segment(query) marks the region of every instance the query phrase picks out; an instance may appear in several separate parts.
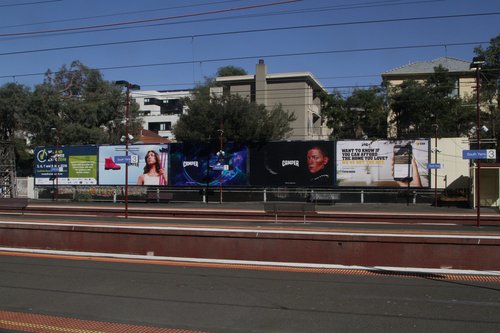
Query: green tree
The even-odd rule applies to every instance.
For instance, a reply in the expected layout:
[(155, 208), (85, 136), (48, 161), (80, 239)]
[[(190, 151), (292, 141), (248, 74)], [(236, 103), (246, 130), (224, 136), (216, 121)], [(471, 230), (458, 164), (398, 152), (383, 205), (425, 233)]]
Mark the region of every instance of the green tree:
[(186, 142), (214, 140), (219, 136), (219, 129), (223, 128), (225, 140), (240, 142), (263, 142), (274, 140), (284, 139), (291, 130), (290, 123), (296, 118), (291, 114), (284, 112), (280, 104), (268, 110), (264, 105), (259, 105), (238, 95), (228, 95), (207, 97), (203, 89), (194, 93), (193, 97), (186, 100), (188, 112), (182, 115), (174, 127), (173, 131), (178, 140)]
[(0, 142), (10, 142), (14, 144), (16, 163), (16, 173), (20, 176), (25, 176), (30, 174), (32, 169), (32, 159), (27, 146), (25, 138), (24, 115), (24, 111), (31, 97), (31, 91), (25, 86), (13, 83), (8, 83), (0, 88)]
[(500, 140), (497, 134), (497, 132), (500, 127), (500, 34), (490, 40), (488, 48), (478, 47), (474, 50), (476, 56), (483, 56), (486, 61), (480, 72), (481, 76), (481, 88), (480, 93), (482, 106), (481, 110), (487, 112), (481, 112), (481, 119), (490, 130), (485, 135)]
[(340, 92), (335, 91), (331, 94), (323, 95), (320, 98), (322, 102), (322, 116), (326, 118), (328, 127), (332, 129), (331, 138), (336, 139), (378, 139), (387, 137), (387, 113), (384, 106), (384, 102), (385, 98), (382, 89), (378, 87), (373, 87), (368, 89), (355, 89), (351, 95), (344, 99)]
[(7, 141), (14, 140), (16, 133), (23, 130), (23, 113), (29, 101), (31, 93), (27, 87), (13, 83), (8, 83), (1, 87), (0, 88), (0, 141)]
[[(43, 83), (36, 86), (31, 100), (26, 109), (25, 116), (26, 127), (30, 135), (31, 142), (35, 145), (44, 145), (55, 144), (58, 137), (60, 144), (85, 144), (120, 143), (120, 137), (124, 135), (125, 104), (125, 95), (121, 88), (103, 79), (101, 73), (97, 70), (90, 68), (75, 60), (68, 68), (65, 64), (57, 73), (47, 72)], [(138, 117), (138, 105), (132, 102), (129, 114), (129, 123), (130, 133), (134, 134), (140, 129), (141, 123)]]
[(333, 94), (321, 93), (319, 97), (321, 102), (321, 111), (322, 117), (326, 118), (326, 126), (332, 130), (330, 136), (333, 139), (343, 139), (351, 136), (345, 130), (348, 121), (346, 109), (346, 103), (339, 91), (333, 91)]
[(413, 139), (427, 137), (432, 137), (436, 135), (436, 125), (438, 132), (438, 136), (461, 136), (466, 135), (473, 121), (473, 115), (470, 110), (458, 96), (454, 93), (455, 85), (455, 79), (449, 75), (448, 70), (442, 67), (436, 67), (434, 72), (426, 81), (422, 82), (411, 80), (406, 80), (402, 84), (392, 88), (389, 94), (390, 98), (390, 104), (393, 114), (391, 122), (396, 128), (398, 138)]
[(240, 67), (230, 66), (226, 66), (218, 68), (216, 75), (218, 77), (232, 76), (247, 75), (247, 73), (244, 69)]
[(387, 137), (387, 112), (384, 106), (385, 97), (383, 91), (380, 87), (374, 87), (367, 89), (355, 89), (351, 95), (346, 99), (346, 109), (352, 122), (351, 126), (354, 139), (378, 139)]

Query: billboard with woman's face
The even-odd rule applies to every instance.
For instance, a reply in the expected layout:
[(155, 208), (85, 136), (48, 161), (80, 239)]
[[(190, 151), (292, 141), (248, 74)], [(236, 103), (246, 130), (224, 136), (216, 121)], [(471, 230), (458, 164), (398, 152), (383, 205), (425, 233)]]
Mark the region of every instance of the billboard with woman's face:
[(169, 144), (157, 144), (153, 145), (130, 145), (128, 148), (128, 157), (126, 157), (125, 145), (109, 146), (99, 146), (99, 185), (124, 185), (126, 176), (126, 162), (129, 161), (128, 168), (128, 185), (165, 186), (169, 184), (167, 172), (168, 168), (169, 148)]
[(369, 186), (384, 187), (429, 187), (429, 180), (427, 166), (429, 159), (429, 145), (428, 140), (400, 140), (394, 141), (379, 140), (375, 141), (337, 141), (337, 154), (336, 158), (337, 166), (337, 186), (358, 186), (365, 187)]
[(319, 187), (331, 187), (335, 184), (334, 165), (334, 146), (333, 142), (323, 141), (306, 141), (302, 142), (274, 142), (251, 147), (250, 152), (250, 184), (256, 186), (296, 186)]
[(243, 186), (248, 185), (247, 164), (247, 147), (243, 145), (232, 143), (224, 144), (221, 152), (220, 146), (200, 143), (178, 143), (176, 144), (171, 144), (171, 156), (169, 173), (171, 180), (170, 184), (174, 186), (216, 186), (221, 184), (227, 186)]

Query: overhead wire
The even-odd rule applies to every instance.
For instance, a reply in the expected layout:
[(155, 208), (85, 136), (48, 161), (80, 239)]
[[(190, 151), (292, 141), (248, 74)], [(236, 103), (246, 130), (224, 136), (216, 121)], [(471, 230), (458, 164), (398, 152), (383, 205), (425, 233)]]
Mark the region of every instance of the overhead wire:
[(0, 8), (13, 7), (25, 6), (30, 5), (35, 5), (48, 3), (59, 2), (65, 1), (63, 0), (46, 0), (44, 1), (39, 1), (27, 2), (11, 4), (0, 4)]
[[(164, 66), (193, 64), (196, 63), (203, 63), (224, 62), (238, 60), (270, 58), (291, 57), (330, 54), (341, 53), (367, 52), (409, 49), (426, 48), (431, 48), (447, 46), (456, 46), (477, 45), (489, 43), (488, 41), (475, 41), (473, 42), (452, 43), (444, 44), (431, 44), (409, 45), (382, 47), (351, 49), (330, 50), (326, 51), (314, 51), (293, 53), (263, 54), (235, 57), (198, 59), (194, 60), (185, 60), (170, 62), (139, 64), (115, 66), (98, 67), (94, 68), (102, 71), (135, 68), (140, 68)], [(0, 75), (0, 78), (36, 76), (45, 75), (45, 72), (40, 72), (36, 73), (14, 74), (4, 75)], [(1, 52), (0, 55), (4, 55)]]
[(132, 25), (142, 23), (160, 21), (190, 17), (197, 16), (210, 15), (231, 12), (251, 9), (267, 7), (293, 3), (303, 1), (301, 0), (284, 0), (282, 1), (246, 6), (230, 8), (227, 8), (203, 12), (176, 15), (165, 17), (154, 18), (132, 21), (121, 22), (96, 25), (79, 27), (70, 27), (66, 28), (24, 32), (4, 33), (0, 33), (0, 37), (24, 36), (29, 35), (40, 35), (50, 33), (59, 32), (76, 31), (89, 30), (101, 28)]
[[(281, 10), (277, 12), (272, 12), (253, 14), (235, 15), (228, 17), (209, 18), (193, 20), (187, 20), (176, 22), (159, 23), (144, 25), (138, 25), (122, 27), (110, 27), (103, 29), (94, 29), (90, 31), (69, 31), (65, 32), (44, 34), (44, 36), (56, 36), (80, 33), (90, 33), (131, 29), (155, 27), (169, 25), (186, 24), (215, 21), (232, 20), (236, 19), (260, 17), (289, 15), (340, 10), (365, 8), (374, 7), (412, 4), (447, 1), (447, 0), (423, 0), (419, 1), (399, 2), (395, 3), (392, 1), (383, 1), (380, 5), (380, 1), (371, 3), (353, 4), (348, 7), (345, 5), (328, 6), (304, 9), (288, 10)], [(51, 21), (36, 23), (39, 24), (56, 23), (61, 21)], [(89, 19), (109, 16), (104, 14), (103, 16), (99, 16), (84, 18), (82, 19)], [(14, 27), (16, 26), (5, 26), (0, 28), (0, 29), (5, 28)], [(18, 37), (10, 37), (9, 40), (20, 38)], [(29, 38), (41, 37), (43, 36), (29, 36)], [(75, 21), (73, 19), (63, 21)], [(226, 1), (221, 1), (221, 3), (228, 2)], [(155, 10), (146, 10), (150, 12)], [(142, 13), (147, 11), (138, 11)], [(126, 12), (130, 14), (135, 12)], [(25, 35), (23, 38), (27, 38)]]

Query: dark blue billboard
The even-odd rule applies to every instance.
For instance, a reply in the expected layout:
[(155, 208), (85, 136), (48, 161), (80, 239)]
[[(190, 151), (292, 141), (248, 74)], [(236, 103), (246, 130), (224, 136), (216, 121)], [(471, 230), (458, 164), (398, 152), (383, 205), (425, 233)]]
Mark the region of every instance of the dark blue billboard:
[(220, 146), (200, 143), (179, 143), (175, 144), (171, 144), (169, 176), (171, 185), (176, 186), (217, 186), (221, 184), (225, 186), (243, 186), (248, 185), (247, 162), (247, 147), (243, 145), (232, 143), (226, 143), (221, 151)]

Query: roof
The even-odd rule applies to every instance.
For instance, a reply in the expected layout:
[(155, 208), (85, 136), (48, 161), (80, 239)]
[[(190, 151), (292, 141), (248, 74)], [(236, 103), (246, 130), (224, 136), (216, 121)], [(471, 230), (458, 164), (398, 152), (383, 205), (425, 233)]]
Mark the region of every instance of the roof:
[(468, 61), (458, 59), (449, 57), (443, 57), (430, 61), (419, 61), (384, 72), (381, 76), (392, 75), (398, 75), (421, 74), (430, 74), (434, 73), (434, 68), (440, 65), (445, 68), (451, 73), (456, 72), (470, 72), (470, 62)]
[[(308, 83), (312, 86), (314, 90), (325, 90), (321, 83), (314, 77), (312, 73), (308, 72), (288, 72), (290, 73), (285, 73), (267, 74), (266, 77), (268, 83), (272, 83), (274, 81), (284, 81), (293, 82), (304, 81)], [(241, 75), (237, 76), (233, 76), (217, 77), (216, 80), (218, 82), (235, 83), (239, 83), (252, 82), (256, 79), (254, 75)]]
[(141, 129), (140, 133), (137, 139), (138, 143), (161, 144), (159, 143), (170, 143), (171, 141), (162, 137), (156, 133), (152, 131), (144, 129)]

